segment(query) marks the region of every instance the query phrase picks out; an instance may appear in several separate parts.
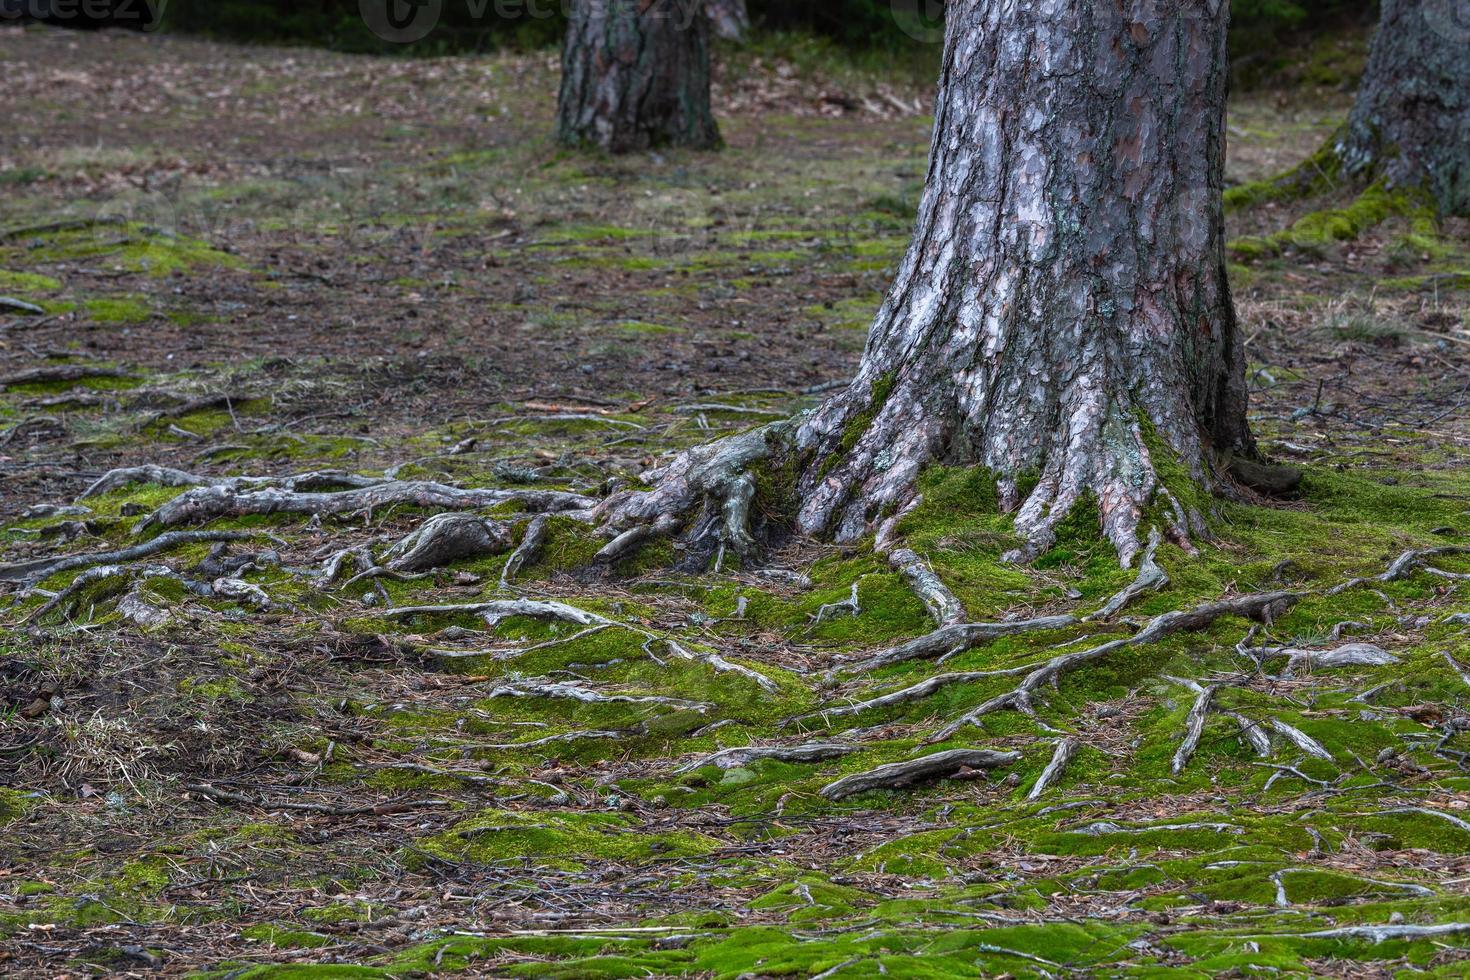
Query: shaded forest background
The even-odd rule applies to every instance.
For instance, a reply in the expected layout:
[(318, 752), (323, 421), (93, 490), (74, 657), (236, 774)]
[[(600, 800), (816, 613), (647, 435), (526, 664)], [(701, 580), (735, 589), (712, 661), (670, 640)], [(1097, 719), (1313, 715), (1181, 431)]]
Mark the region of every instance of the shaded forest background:
[[(382, 40), (364, 25), (355, 0), (110, 0), (119, 12), (116, 26), (140, 26), (141, 20), (156, 17), (161, 23), (145, 25), (163, 31), (204, 35), (223, 40), (314, 45), (344, 52), (426, 56), (506, 49), (531, 50), (559, 44), (564, 30), (567, 0), (445, 0), (437, 27), (422, 41), (405, 45)], [(816, 55), (833, 48), (926, 75), (937, 64), (941, 46), (932, 42), (943, 16), (944, 0), (748, 0), (751, 17), (759, 33), (805, 36)], [(1376, 22), (1378, 4), (1372, 0), (1234, 0), (1231, 42), (1237, 84), (1252, 86), (1276, 80), (1282, 75), (1306, 75), (1301, 80), (1327, 85), (1353, 83), (1357, 66), (1336, 50), (1312, 50), (1315, 39)], [(43, 12), (59, 0), (0, 0), (0, 13)], [(77, 25), (76, 16), (53, 18)]]

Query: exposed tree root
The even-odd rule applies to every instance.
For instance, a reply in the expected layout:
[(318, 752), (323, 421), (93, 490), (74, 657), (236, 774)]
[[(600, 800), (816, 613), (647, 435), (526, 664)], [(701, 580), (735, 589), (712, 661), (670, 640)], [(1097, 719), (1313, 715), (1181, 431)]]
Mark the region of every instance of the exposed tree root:
[(1116, 640), (1084, 650), (1055, 657), (1031, 671), (1015, 689), (983, 703), (938, 731), (928, 741), (932, 743), (946, 740), (968, 725), (976, 724), (986, 715), (1003, 710), (1018, 710), (1031, 715), (1033, 694), (1044, 684), (1055, 682), (1068, 672), (1125, 648), (1148, 644), (1178, 632), (1205, 629), (1223, 616), (1240, 616), (1260, 620), (1268, 618), (1302, 598), (1298, 593), (1278, 591), (1251, 595), (1202, 605), (1192, 610), (1165, 613), (1152, 620), (1134, 636)]
[(1175, 775), (1182, 773), (1198, 748), (1218, 686), (1214, 685), (1202, 686), (1194, 682), (1170, 678), (1176, 682), (1184, 684), (1197, 692), (1197, 697), (1186, 718), (1185, 734), (1173, 758), (1171, 769)]
[(208, 784), (190, 784), (185, 789), (218, 802), (225, 802), (267, 810), (289, 810), (333, 816), (355, 816), (396, 814), (418, 809), (451, 806), (451, 800), (401, 800), (367, 806), (341, 807), (328, 804), (290, 801), (286, 802), (266, 802), (240, 793), (223, 790)]
[(1274, 651), (1271, 655), (1288, 657), (1288, 663), (1284, 676), (1290, 677), (1299, 665), (1305, 664), (1315, 669), (1333, 669), (1351, 666), (1382, 666), (1400, 663), (1399, 657), (1375, 645), (1368, 643), (1351, 643), (1331, 650), (1324, 651), (1284, 648)]
[(637, 525), (617, 535), (594, 556), (595, 562), (606, 565), (612, 564), (629, 556), (646, 542), (659, 538), (670, 536), (678, 530), (679, 522), (677, 518), (670, 516), (664, 516), (648, 524)]
[(461, 748), (490, 751), (509, 751), (543, 747), (549, 745), (587, 740), (624, 739), (645, 733), (640, 730), (583, 730), (556, 734), (521, 742), (499, 743), (477, 743), (462, 745)]
[(733, 673), (755, 683), (768, 693), (776, 693), (779, 689), (779, 685), (768, 677), (753, 669), (727, 660), (714, 651), (702, 651), (692, 652), (671, 639), (663, 638), (663, 641), (674, 654), (683, 659), (705, 663), (718, 673)]
[(1228, 712), (1228, 716), (1238, 724), (1241, 736), (1253, 749), (1260, 758), (1270, 758), (1272, 754), (1272, 747), (1269, 735), (1259, 723), (1246, 717), (1238, 712)]
[(1141, 562), (1138, 575), (1132, 583), (1114, 596), (1100, 609), (1087, 616), (1085, 620), (1109, 619), (1119, 613), (1138, 597), (1147, 592), (1156, 591), (1168, 585), (1170, 578), (1156, 560), (1157, 551), (1163, 538), (1157, 528), (1153, 528)]
[(5, 309), (29, 315), (45, 315), (45, 309), (37, 305), (9, 296), (0, 295), (0, 309)]
[(819, 790), (822, 796), (835, 801), (870, 790), (903, 788), (916, 783), (954, 777), (1005, 766), (1020, 760), (1020, 753), (977, 749), (953, 749), (914, 759), (881, 766), (867, 772), (846, 776)]
[(1470, 822), (1462, 818), (1442, 810), (1425, 807), (1406, 806), (1386, 809), (1380, 812), (1385, 814), (1410, 813), (1434, 817), (1449, 823), (1461, 830), (1470, 833)]
[(906, 548), (896, 548), (889, 553), (888, 558), (891, 565), (901, 574), (921, 600), (936, 624), (941, 627), (950, 626), (966, 622), (968, 616), (960, 600), (948, 589), (925, 561), (915, 552)]
[(818, 712), (790, 720), (786, 725), (795, 725), (818, 719), (828, 724), (832, 718), (858, 714), (871, 710), (920, 701), (953, 684), (971, 683), (996, 677), (1017, 676), (1035, 669), (1035, 664), (997, 670), (944, 673), (927, 678), (913, 685), (865, 700), (834, 707), (826, 707)]
[(393, 481), (334, 470), (316, 471), (283, 477), (255, 477), (249, 476), (213, 477), (150, 464), (110, 470), (83, 491), (77, 499), (82, 500), (98, 496), (119, 488), (134, 484), (153, 484), (163, 486), (215, 487), (241, 490), (277, 487), (287, 490), (317, 490), (331, 488), (363, 488), (381, 485)]
[(710, 765), (725, 769), (745, 766), (753, 762), (770, 759), (785, 762), (815, 762), (838, 757), (857, 751), (861, 746), (824, 742), (788, 746), (749, 746), (725, 749), (681, 766), (672, 771), (675, 776)]
[(30, 586), (58, 572), (105, 564), (114, 565), (148, 557), (181, 545), (205, 542), (223, 542), (244, 540), (255, 536), (248, 532), (216, 531), (181, 531), (167, 533), (143, 543), (127, 548), (104, 552), (58, 556), (14, 563), (0, 566), (0, 581), (15, 582)]
[(1062, 738), (1057, 741), (1052, 757), (1028, 793), (1027, 800), (1037, 800), (1053, 782), (1062, 775), (1078, 748), (1077, 742), (1071, 738)]
[(861, 606), (859, 600), (859, 588), (861, 579), (853, 582), (850, 593), (849, 598), (833, 603), (825, 603), (818, 607), (817, 611), (811, 617), (811, 625), (814, 627), (840, 614), (844, 614), (856, 617), (861, 614)]
[(511, 528), (506, 524), (463, 513), (446, 513), (429, 518), (416, 530), (392, 545), (384, 555), (384, 566), (392, 571), (411, 573), (428, 571), (462, 559), (500, 554), (511, 548)]
[(481, 615), (491, 625), (510, 616), (522, 616), (557, 619), (588, 627), (615, 627), (625, 629), (646, 637), (645, 650), (653, 657), (650, 647), (655, 643), (663, 643), (672, 654), (682, 659), (705, 663), (717, 672), (736, 674), (754, 682), (769, 693), (779, 691), (779, 685), (758, 671), (729, 661), (713, 651), (691, 651), (672, 639), (633, 625), (616, 621), (561, 602), (546, 600), (510, 599), (464, 604), (401, 607), (385, 610), (384, 615), (392, 619), (405, 616), (468, 613)]
[(0, 377), (0, 391), (17, 385), (30, 384), (80, 381), (95, 378), (129, 378), (133, 376), (120, 369), (88, 364), (61, 364), (27, 369)]
[(964, 651), (1001, 637), (1034, 631), (1065, 629), (1081, 622), (1078, 618), (1068, 614), (1012, 622), (961, 624), (943, 627), (933, 632), (880, 652), (861, 662), (838, 668), (842, 672), (869, 671), (914, 659), (939, 657)]
[(651, 536), (671, 534), (690, 514), (695, 515), (687, 535), (692, 551), (722, 556), (725, 549), (744, 556), (755, 549), (749, 526), (749, 509), (756, 488), (751, 468), (772, 454), (772, 444), (786, 437), (791, 422), (781, 421), (683, 452), (662, 469), (645, 474), (655, 489), (619, 493), (608, 498), (597, 507), (595, 517), (618, 546), (612, 557), (619, 557)]
[(535, 510), (552, 511), (588, 510), (595, 502), (588, 498), (568, 492), (523, 490), (461, 489), (431, 482), (392, 482), (334, 492), (299, 492), (283, 489), (240, 490), (230, 486), (204, 486), (189, 490), (158, 508), (135, 527), (134, 534), (155, 527), (167, 527), (187, 522), (201, 522), (218, 518), (280, 513), (323, 515), (361, 512), (399, 503), (428, 509), (469, 510), (492, 507), (509, 502), (520, 502)]
[(500, 582), (502, 588), (508, 588), (511, 582), (525, 564), (535, 558), (546, 539), (549, 520), (545, 515), (537, 515), (529, 523), (520, 543), (509, 557), (502, 571)]
[(1441, 656), (1467, 687), (1470, 687), (1470, 672), (1458, 662), (1453, 657), (1448, 651), (1442, 651)]
[(1354, 578), (1330, 589), (1326, 594), (1332, 596), (1365, 584), (1391, 582), (1406, 577), (1419, 567), (1426, 559), (1441, 556), (1470, 554), (1470, 547), (1460, 546), (1442, 546), (1423, 550), (1408, 550), (1404, 552), (1390, 564), (1386, 571), (1376, 576)]
[(1269, 726), (1302, 751), (1312, 756), (1332, 762), (1332, 756), (1322, 745), (1300, 730), (1277, 718), (1269, 718)]
[(1376, 944), (1395, 939), (1418, 939), (1470, 932), (1470, 922), (1454, 922), (1432, 925), (1410, 925), (1406, 924), (1373, 926), (1351, 926), (1298, 934), (1276, 934), (1275, 938), (1285, 935), (1292, 935), (1304, 938), (1352, 938), (1367, 939)]
[(120, 579), (119, 590), (127, 584), (140, 580), (153, 579), (165, 579), (179, 582), (196, 594), (207, 596), (212, 594), (212, 589), (207, 585), (185, 579), (169, 567), (160, 565), (108, 565), (90, 568), (77, 575), (69, 585), (27, 616), (25, 622), (37, 622), (58, 609), (68, 614), (74, 604), (75, 597), (93, 584), (112, 578)]
[(603, 694), (575, 684), (535, 679), (524, 680), (501, 682), (488, 692), (487, 697), (538, 698), (568, 699), (591, 704), (623, 703), (628, 704), (655, 704), (701, 712), (706, 712), (714, 706), (709, 703), (652, 695)]
[(550, 600), (505, 599), (474, 603), (399, 607), (385, 610), (383, 615), (391, 619), (416, 615), (478, 614), (492, 624), (512, 616), (556, 619), (584, 626), (607, 626), (622, 625), (613, 620), (564, 603)]

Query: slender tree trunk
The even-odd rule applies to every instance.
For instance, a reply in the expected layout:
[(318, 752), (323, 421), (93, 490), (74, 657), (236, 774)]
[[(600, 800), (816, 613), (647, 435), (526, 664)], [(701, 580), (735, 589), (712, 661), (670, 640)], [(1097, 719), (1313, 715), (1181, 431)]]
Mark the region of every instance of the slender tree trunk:
[[(1056, 525), (1087, 493), (1096, 497), (1106, 533), (1126, 565), (1139, 550), (1138, 525), (1151, 507), (1181, 542), (1200, 524), (1160, 485), (1158, 452), (1173, 455), (1203, 486), (1214, 487), (1217, 454), (1255, 455), (1246, 420), (1245, 360), (1226, 278), (1222, 206), (1228, 3), (1216, 0), (958, 0), (947, 7), (947, 39), (928, 174), (913, 241), (874, 324), (856, 380), (813, 413), (763, 435), (766, 445), (790, 445), (800, 468), (798, 531), (855, 541), (913, 503), (919, 471), (931, 463), (984, 466), (998, 475), (1002, 499), (1032, 555), (1050, 546)], [(604, 508), (614, 526), (645, 521), (704, 497), (724, 508), (723, 540), (740, 544), (728, 517), (740, 508), (742, 472), (765, 450), (750, 436), (689, 453), (672, 463), (654, 491), (612, 501)]]
[(1462, 0), (1382, 0), (1380, 23), (1348, 127), (1336, 150), (1350, 173), (1387, 178), (1392, 186), (1427, 190), (1445, 214), (1470, 215), (1470, 6)]
[(720, 38), (732, 41), (742, 41), (750, 27), (750, 22), (746, 0), (706, 0), (706, 9), (714, 34)]
[(568, 145), (592, 144), (614, 153), (636, 151), (664, 145), (712, 148), (721, 141), (710, 107), (709, 28), (701, 0), (573, 0), (563, 55), (563, 72), (558, 111), (559, 138)]

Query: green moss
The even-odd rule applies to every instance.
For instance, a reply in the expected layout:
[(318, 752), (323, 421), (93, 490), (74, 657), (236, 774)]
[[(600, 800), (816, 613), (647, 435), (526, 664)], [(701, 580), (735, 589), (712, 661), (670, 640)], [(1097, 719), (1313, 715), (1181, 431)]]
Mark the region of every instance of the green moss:
[(143, 323), (151, 317), (151, 311), (145, 300), (138, 298), (108, 298), (86, 300), (83, 305), (91, 317), (99, 323)]
[(287, 949), (312, 949), (332, 944), (333, 940), (328, 936), (319, 933), (282, 926), (266, 924), (244, 928), (241, 932), (241, 938), (266, 943), (276, 948)]
[(1331, 191), (1337, 186), (1340, 176), (1341, 164), (1335, 149), (1336, 138), (1330, 138), (1309, 158), (1285, 172), (1276, 176), (1227, 189), (1224, 193), (1224, 202), (1227, 212), (1248, 208), (1271, 202), (1283, 202), (1302, 199)]
[(32, 273), (16, 272), (0, 269), (0, 291), (26, 293), (53, 292), (61, 288), (61, 282), (51, 277)]
[(1383, 180), (1366, 187), (1347, 207), (1312, 212), (1300, 218), (1288, 229), (1263, 237), (1238, 239), (1229, 243), (1229, 248), (1241, 258), (1251, 258), (1279, 254), (1288, 249), (1319, 253), (1334, 243), (1354, 240), (1367, 231), (1393, 217), (1408, 218), (1418, 232), (1434, 226), (1434, 204), (1425, 194), (1401, 189), (1390, 190)]
[(24, 816), (34, 803), (34, 797), (12, 789), (0, 788), (0, 826), (4, 825), (19, 819)]
[(244, 268), (240, 259), (189, 236), (161, 233), (148, 226), (136, 223), (119, 226), (100, 226), (89, 229), (70, 229), (42, 236), (28, 254), (33, 261), (56, 262), (99, 260), (116, 267), (160, 277), (202, 268)]
[(638, 336), (664, 336), (672, 334), (678, 334), (684, 332), (681, 328), (637, 321), (625, 321), (617, 325), (617, 329), (621, 332)]

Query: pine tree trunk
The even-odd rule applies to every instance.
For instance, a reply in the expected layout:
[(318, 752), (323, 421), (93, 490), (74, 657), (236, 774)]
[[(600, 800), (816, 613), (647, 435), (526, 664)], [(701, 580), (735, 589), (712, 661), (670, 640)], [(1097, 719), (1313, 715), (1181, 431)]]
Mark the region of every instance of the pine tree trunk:
[(1357, 99), (1338, 153), (1349, 173), (1387, 178), (1392, 186), (1427, 190), (1445, 214), (1470, 215), (1470, 8), (1461, 0), (1382, 0), (1381, 18)]
[(558, 111), (559, 139), (570, 145), (592, 144), (616, 154), (667, 145), (706, 149), (718, 146), (721, 140), (710, 109), (709, 28), (701, 0), (573, 0), (563, 55), (563, 72)]
[(800, 468), (798, 531), (856, 541), (914, 502), (919, 471), (931, 464), (983, 466), (997, 474), (1003, 506), (1014, 511), (1026, 554), (1038, 554), (1055, 539), (1054, 526), (1087, 494), (1095, 496), (1106, 532), (1126, 565), (1137, 554), (1139, 524), (1149, 509), (1181, 543), (1201, 524), (1160, 486), (1158, 451), (1172, 455), (1204, 486), (1214, 488), (1220, 455), (1255, 456), (1246, 418), (1245, 358), (1226, 278), (1222, 198), (1228, 2), (1221, 0), (957, 0), (947, 6), (947, 39), (928, 174), (913, 241), (873, 326), (857, 377), (847, 389), (788, 427), (720, 443), (683, 456), (666, 469), (656, 490), (609, 501), (605, 511), (616, 528), (705, 499), (705, 527), (723, 511), (725, 542), (740, 545), (733, 520), (748, 493), (741, 473), (773, 443), (789, 446)]
[(706, 0), (707, 13), (715, 36), (730, 41), (742, 41), (749, 29), (750, 23), (746, 0)]

